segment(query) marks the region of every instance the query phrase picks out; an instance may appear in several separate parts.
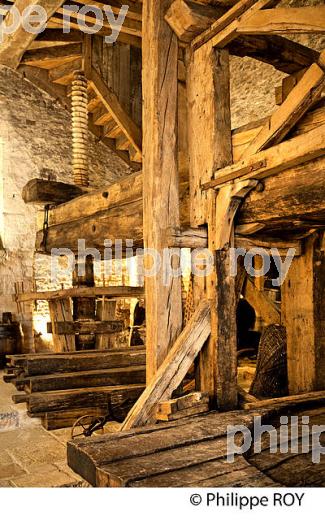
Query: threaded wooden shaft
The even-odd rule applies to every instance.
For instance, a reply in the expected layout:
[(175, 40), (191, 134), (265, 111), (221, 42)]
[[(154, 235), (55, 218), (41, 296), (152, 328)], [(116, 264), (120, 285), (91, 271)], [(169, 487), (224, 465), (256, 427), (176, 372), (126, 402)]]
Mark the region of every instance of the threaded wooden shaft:
[(74, 183), (80, 186), (89, 186), (88, 156), (88, 119), (87, 106), (88, 102), (87, 87), (87, 79), (82, 71), (77, 71), (74, 75), (71, 91), (72, 123), (72, 132), (73, 152), (72, 159)]

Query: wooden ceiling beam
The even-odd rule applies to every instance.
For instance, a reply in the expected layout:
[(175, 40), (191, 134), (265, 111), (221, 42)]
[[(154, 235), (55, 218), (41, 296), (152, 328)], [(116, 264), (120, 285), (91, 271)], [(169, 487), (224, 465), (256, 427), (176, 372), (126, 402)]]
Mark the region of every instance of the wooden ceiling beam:
[(240, 22), (237, 29), (237, 33), (242, 34), (268, 34), (307, 33), (325, 33), (325, 6), (320, 6), (309, 7), (268, 9), (252, 12)]
[[(0, 63), (14, 69), (17, 68), (25, 52), (36, 37), (36, 34), (28, 33), (21, 24), (13, 34), (4, 34), (2, 43), (0, 45)], [(22, 13), (26, 7), (33, 5), (40, 6), (44, 8), (47, 14), (47, 19), (49, 19), (56, 10), (62, 5), (64, 0), (16, 0), (15, 7)], [(3, 24), (8, 27), (13, 23), (13, 14), (9, 11), (3, 21)]]

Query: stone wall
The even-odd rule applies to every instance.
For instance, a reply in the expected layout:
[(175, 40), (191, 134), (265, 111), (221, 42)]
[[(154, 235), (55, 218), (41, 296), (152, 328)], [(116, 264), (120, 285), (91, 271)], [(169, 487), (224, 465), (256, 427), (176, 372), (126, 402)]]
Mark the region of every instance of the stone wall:
[[(29, 305), (25, 305), (22, 311), (22, 316), (18, 316), (16, 305), (12, 300), (15, 282), (23, 282), (25, 291), (33, 288), (34, 252), (37, 208), (25, 205), (21, 197), (22, 188), (32, 178), (41, 177), (68, 182), (72, 182), (71, 167), (71, 154), (70, 115), (59, 103), (18, 74), (1, 66), (0, 71), (0, 253), (0, 319), (3, 312), (12, 312), (15, 318), (22, 320), (26, 339), (26, 349), (31, 348), (31, 320), (33, 308)], [(129, 172), (129, 168), (121, 160), (102, 144), (97, 143), (91, 134), (90, 139), (90, 184), (95, 188), (107, 185)], [(35, 266), (36, 285), (39, 290), (48, 288), (47, 276), (49, 268), (49, 259), (38, 256)], [(43, 313), (37, 312), (35, 317), (39, 320)]]

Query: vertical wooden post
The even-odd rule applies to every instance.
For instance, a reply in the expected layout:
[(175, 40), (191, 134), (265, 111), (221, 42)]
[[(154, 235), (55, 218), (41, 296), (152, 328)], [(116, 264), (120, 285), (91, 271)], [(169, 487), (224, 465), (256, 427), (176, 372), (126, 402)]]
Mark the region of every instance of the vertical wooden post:
[[(216, 169), (224, 167), (232, 162), (232, 150), (231, 139), (229, 54), (227, 50), (216, 50), (208, 43), (187, 56), (187, 68), (190, 174), (191, 226), (196, 227), (208, 223), (208, 246), (214, 257), (215, 269), (208, 278), (206, 293), (211, 305), (211, 338), (202, 351), (199, 358), (200, 389), (208, 393), (213, 400), (217, 398), (219, 407), (225, 409), (235, 407), (236, 397), (230, 388), (236, 377), (234, 365), (234, 348), (236, 348), (236, 311), (235, 280), (231, 281), (226, 272), (229, 262), (229, 252), (217, 251), (215, 240), (218, 225), (217, 216), (217, 200), (215, 192), (202, 192), (201, 184), (212, 179)], [(225, 382), (230, 380), (229, 385)]]
[[(165, 236), (166, 229), (179, 227), (179, 200), (177, 158), (177, 80), (178, 46), (177, 38), (163, 18), (172, 0), (143, 0), (143, 37), (142, 41), (143, 55), (143, 166), (144, 196), (144, 239), (145, 247), (155, 249), (160, 255), (167, 244)], [(168, 283), (164, 282), (161, 269), (155, 276), (148, 277), (145, 281), (146, 298), (147, 350), (147, 381), (150, 382), (181, 330), (182, 322), (181, 278), (171, 278)]]
[[(86, 298), (73, 298), (73, 316), (74, 320), (95, 320), (96, 302), (95, 298)], [(87, 256), (85, 260), (85, 275), (81, 276), (78, 272), (78, 262), (76, 265), (73, 275), (73, 286), (78, 287), (92, 287), (95, 285), (94, 280), (94, 271), (93, 260), (91, 256)], [(76, 338), (76, 350), (84, 350), (93, 349), (95, 346), (95, 337), (91, 335), (78, 335)]]
[(294, 258), (282, 287), (282, 311), (287, 333), (287, 353), (289, 388), (290, 394), (294, 394), (325, 389), (325, 308), (324, 304), (325, 294), (325, 235), (316, 233), (306, 240), (304, 255)]

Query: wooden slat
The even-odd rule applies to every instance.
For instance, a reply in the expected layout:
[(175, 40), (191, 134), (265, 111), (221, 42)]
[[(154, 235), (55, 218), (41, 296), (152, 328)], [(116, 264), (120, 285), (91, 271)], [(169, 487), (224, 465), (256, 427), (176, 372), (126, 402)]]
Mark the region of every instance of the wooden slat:
[(200, 305), (196, 310), (191, 319), (183, 330), (144, 392), (129, 414), (122, 426), (122, 430), (127, 430), (147, 423), (153, 420), (153, 416), (157, 402), (171, 398), (172, 393), (182, 381), (210, 333), (210, 312), (209, 305), (206, 301), (202, 301)]
[(64, 46), (60, 45), (56, 47), (50, 47), (41, 49), (26, 51), (20, 63), (23, 64), (46, 69), (50, 69), (75, 60), (82, 57), (82, 45), (78, 43), (72, 43)]
[(325, 33), (325, 6), (318, 5), (311, 7), (296, 7), (269, 9), (253, 12), (239, 23), (237, 30), (238, 34), (274, 34), (303, 33)]
[(298, 395), (292, 395), (283, 397), (268, 399), (260, 400), (256, 402), (249, 403), (245, 403), (243, 406), (245, 410), (250, 410), (261, 407), (266, 409), (271, 408), (276, 409), (277, 407), (286, 406), (288, 407), (298, 405), (302, 405), (306, 403), (314, 403), (323, 404), (325, 401), (325, 391), (316, 391), (314, 392), (302, 393)]

